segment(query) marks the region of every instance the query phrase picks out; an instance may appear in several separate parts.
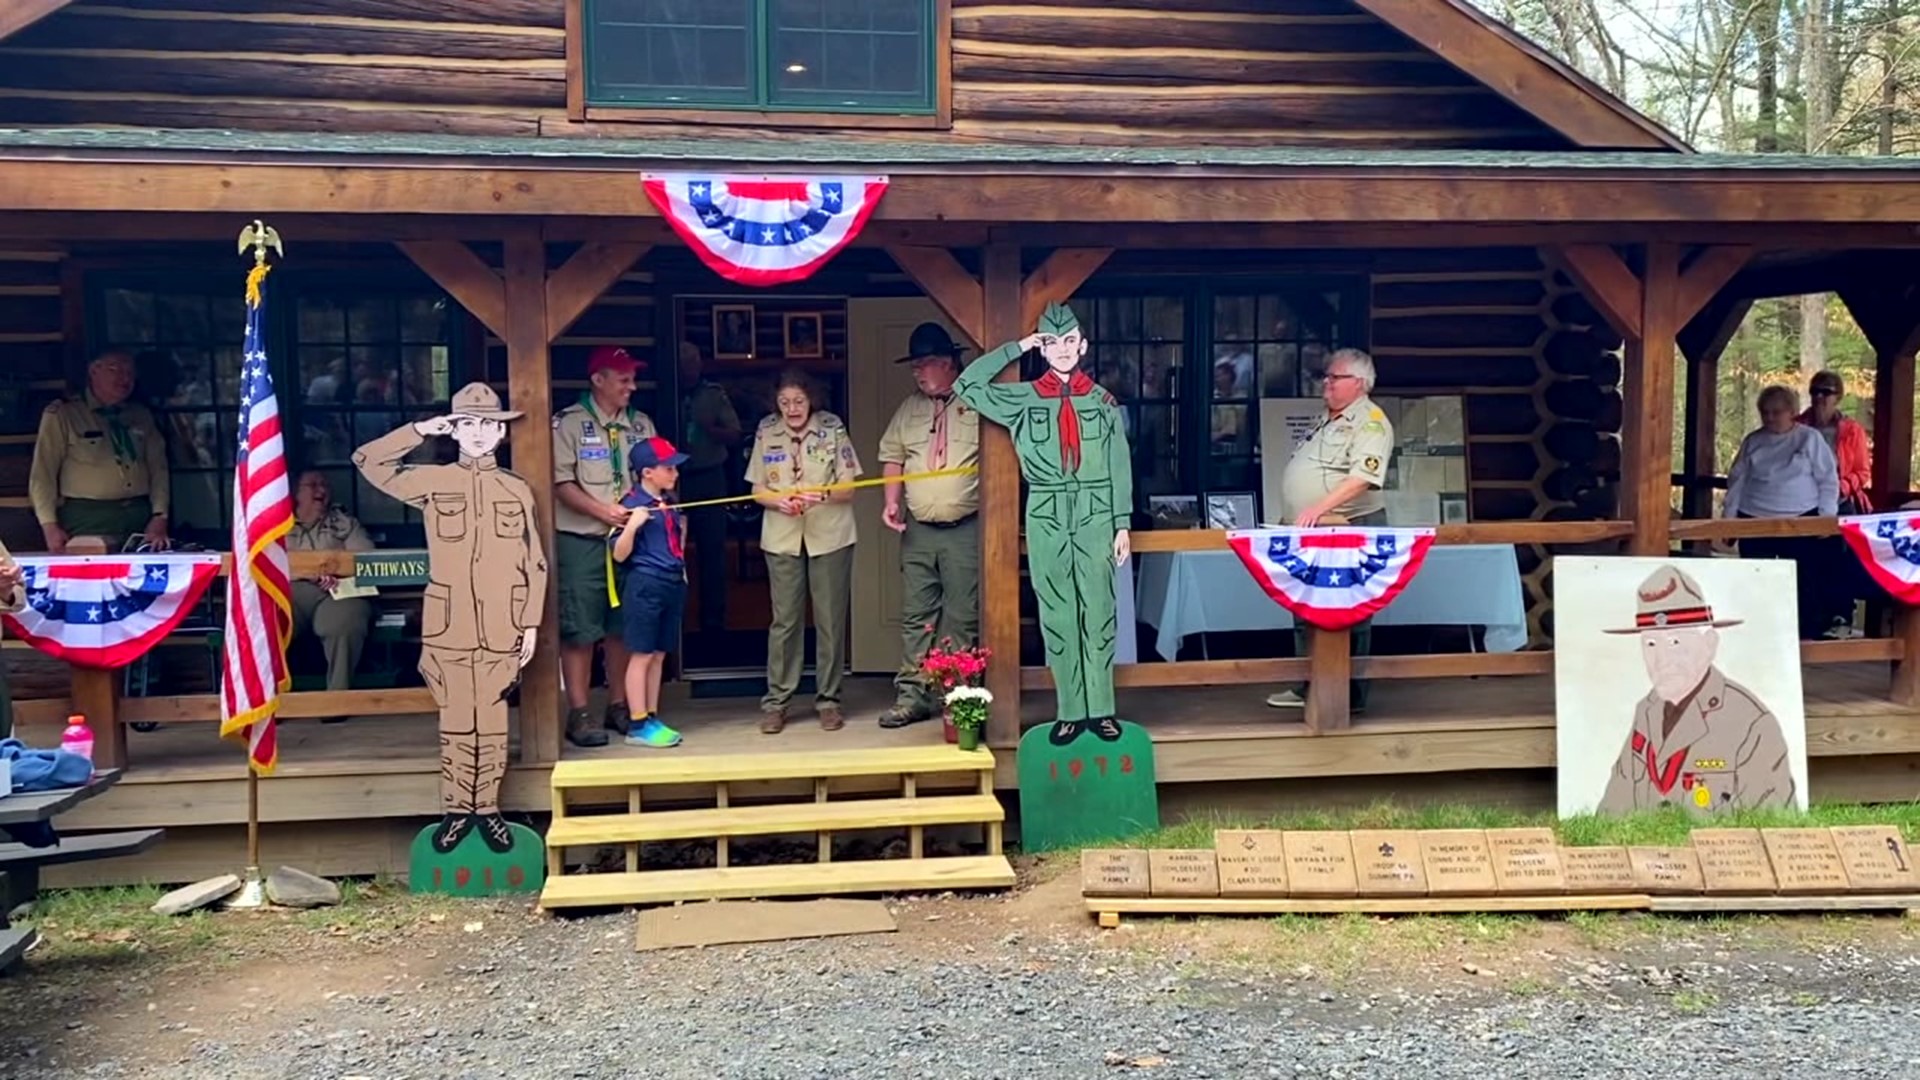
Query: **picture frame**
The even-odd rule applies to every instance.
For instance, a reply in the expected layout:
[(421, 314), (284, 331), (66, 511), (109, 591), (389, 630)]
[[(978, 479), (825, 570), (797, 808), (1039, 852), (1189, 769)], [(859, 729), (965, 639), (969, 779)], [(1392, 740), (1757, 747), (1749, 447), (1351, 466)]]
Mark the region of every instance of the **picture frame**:
[(1441, 512), (1441, 523), (1446, 524), (1463, 524), (1469, 522), (1469, 505), (1467, 497), (1463, 494), (1457, 495), (1442, 495), (1440, 502)]
[(716, 305), (711, 310), (713, 341), (713, 355), (716, 360), (748, 360), (754, 358), (756, 341), (756, 308), (752, 305)]
[(1258, 507), (1254, 493), (1250, 491), (1220, 491), (1207, 493), (1205, 497), (1205, 527), (1210, 529), (1229, 530), (1252, 529), (1259, 527)]
[(1170, 495), (1151, 495), (1146, 499), (1153, 530), (1174, 530), (1195, 529), (1200, 526), (1199, 507), (1199, 497), (1189, 494), (1174, 494)]
[(788, 359), (820, 359), (824, 357), (823, 314), (818, 312), (786, 313), (783, 322), (783, 354)]

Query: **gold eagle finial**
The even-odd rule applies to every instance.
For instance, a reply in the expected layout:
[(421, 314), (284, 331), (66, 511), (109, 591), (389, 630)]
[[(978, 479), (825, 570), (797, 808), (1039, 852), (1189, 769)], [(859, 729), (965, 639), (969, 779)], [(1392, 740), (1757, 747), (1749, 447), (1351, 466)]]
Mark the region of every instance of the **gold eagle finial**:
[(256, 264), (264, 266), (269, 249), (275, 254), (284, 257), (283, 245), (277, 230), (257, 220), (241, 230), (238, 242), (238, 250), (243, 255), (251, 248), (255, 256)]

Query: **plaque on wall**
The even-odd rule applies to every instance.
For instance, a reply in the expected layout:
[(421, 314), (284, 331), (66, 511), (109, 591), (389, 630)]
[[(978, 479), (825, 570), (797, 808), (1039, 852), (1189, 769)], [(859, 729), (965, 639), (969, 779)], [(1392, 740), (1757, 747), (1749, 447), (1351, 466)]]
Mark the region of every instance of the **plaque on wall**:
[(1421, 845), (1429, 893), (1433, 896), (1459, 896), (1488, 895), (1498, 891), (1491, 851), (1485, 830), (1422, 830)]
[(1764, 894), (1775, 892), (1776, 882), (1769, 856), (1758, 829), (1742, 828), (1695, 829), (1690, 836), (1701, 867), (1705, 892), (1718, 895)]
[(1493, 858), (1493, 867), (1498, 890), (1504, 894), (1558, 894), (1566, 891), (1566, 882), (1556, 839), (1551, 829), (1542, 827), (1487, 830), (1486, 834)]
[(1136, 849), (1087, 849), (1082, 851), (1081, 863), (1084, 895), (1102, 897), (1142, 897), (1150, 894), (1150, 875), (1148, 851)]
[(1287, 864), (1287, 875), (1292, 896), (1311, 898), (1350, 897), (1356, 894), (1357, 884), (1349, 835), (1344, 832), (1318, 831), (1287, 831), (1282, 838)]
[(1281, 832), (1277, 830), (1218, 830), (1215, 834), (1215, 854), (1218, 867), (1220, 892), (1221, 896), (1285, 896), (1288, 892), (1287, 862)]
[(1840, 893), (1848, 891), (1850, 884), (1831, 831), (1824, 828), (1774, 828), (1760, 830), (1780, 891), (1785, 894)]
[(1214, 851), (1210, 849), (1154, 849), (1149, 852), (1149, 872), (1151, 892), (1153, 896), (1217, 896), (1219, 892), (1218, 870)]
[(1369, 897), (1425, 896), (1428, 890), (1422, 851), (1421, 833), (1411, 830), (1355, 830), (1350, 835), (1356, 868), (1358, 896)]
[(1886, 892), (1920, 892), (1920, 870), (1916, 870), (1912, 855), (1899, 828), (1895, 826), (1841, 826), (1830, 829), (1853, 891)]

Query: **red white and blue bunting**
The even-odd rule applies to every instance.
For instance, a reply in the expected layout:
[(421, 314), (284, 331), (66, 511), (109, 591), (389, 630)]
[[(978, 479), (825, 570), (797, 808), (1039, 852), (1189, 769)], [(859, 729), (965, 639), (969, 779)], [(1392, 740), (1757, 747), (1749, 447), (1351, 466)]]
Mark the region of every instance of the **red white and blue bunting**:
[(885, 176), (739, 177), (675, 173), (643, 175), (644, 191), (668, 223), (706, 265), (727, 280), (750, 286), (768, 287), (807, 279), (858, 235), (889, 185)]
[(1904, 511), (1871, 515), (1842, 517), (1839, 522), (1841, 535), (1874, 580), (1898, 602), (1909, 605), (1920, 604), (1920, 512)]
[(1338, 630), (1358, 624), (1389, 605), (1417, 574), (1434, 539), (1433, 529), (1379, 528), (1312, 528), (1284, 527), (1229, 531), (1228, 544), (1261, 588), (1296, 617), (1319, 629)]
[(125, 557), (18, 556), (23, 572), (27, 605), (22, 611), (3, 616), (7, 628), (42, 652), (80, 667), (117, 669), (144, 655), (170, 633), (190, 613), (220, 569), (222, 556), (218, 553), (148, 554)]

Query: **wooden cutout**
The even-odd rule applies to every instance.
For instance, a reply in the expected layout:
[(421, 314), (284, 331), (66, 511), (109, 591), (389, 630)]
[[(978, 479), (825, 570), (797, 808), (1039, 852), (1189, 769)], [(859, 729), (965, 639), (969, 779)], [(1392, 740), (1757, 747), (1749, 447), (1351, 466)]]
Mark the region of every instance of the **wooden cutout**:
[(1051, 741), (1052, 725), (1029, 728), (1018, 745), (1016, 764), (1023, 850), (1037, 852), (1093, 842), (1110, 841), (1158, 828), (1159, 820), (1152, 739), (1143, 727), (1117, 720), (1119, 738), (1110, 742), (1096, 735), (1061, 746)]
[(1193, 896), (1210, 897), (1219, 895), (1220, 884), (1215, 852), (1211, 849), (1154, 849), (1149, 852), (1151, 894), (1155, 896)]
[(1140, 849), (1084, 849), (1081, 854), (1082, 890), (1084, 896), (1145, 896), (1150, 894), (1150, 865), (1148, 852)]
[(1429, 895), (1436, 896), (1490, 895), (1498, 889), (1487, 833), (1481, 830), (1422, 830), (1421, 843)]
[(1216, 830), (1215, 835), (1215, 854), (1219, 869), (1221, 896), (1285, 896), (1288, 892), (1287, 862), (1282, 832), (1276, 830)]
[(1637, 889), (1652, 894), (1698, 894), (1704, 892), (1704, 882), (1697, 854), (1692, 847), (1634, 847), (1627, 848)]
[(624, 273), (648, 253), (652, 245), (643, 243), (617, 242), (589, 242), (581, 247), (562, 265), (551, 272), (546, 279), (546, 336), (549, 343), (559, 338), (582, 315), (595, 304)]
[(0, 10), (0, 40), (4, 40), (19, 31), (68, 6), (74, 0), (12, 0)]
[(1638, 888), (1626, 847), (1608, 846), (1603, 847), (1561, 847), (1560, 855), (1567, 892), (1589, 894), (1628, 893)]
[(1630, 341), (1641, 338), (1642, 285), (1639, 279), (1611, 246), (1603, 244), (1579, 244), (1540, 249), (1543, 259), (1566, 273), (1580, 289), (1582, 294), (1617, 332)]
[(505, 288), (501, 277), (463, 242), (455, 240), (403, 240), (395, 242), (402, 252), (495, 336), (503, 340), (507, 339), (507, 308)]
[(1766, 847), (1758, 830), (1749, 828), (1693, 829), (1691, 840), (1701, 866), (1705, 892), (1718, 895), (1765, 894), (1776, 891), (1776, 882)]
[(956, 327), (977, 347), (984, 348), (986, 342), (984, 292), (980, 282), (967, 272), (951, 252), (944, 248), (901, 245), (886, 247), (887, 253), (909, 278), (952, 320)]
[(1494, 874), (1499, 892), (1538, 895), (1566, 892), (1566, 881), (1553, 831), (1549, 827), (1489, 829), (1486, 834), (1492, 854)]
[(1350, 841), (1357, 870), (1357, 892), (1362, 897), (1385, 897), (1424, 896), (1428, 893), (1427, 875), (1424, 867), (1422, 833), (1414, 830), (1356, 830), (1350, 833)]
[(1349, 833), (1330, 831), (1287, 831), (1281, 836), (1287, 863), (1287, 873), (1291, 895), (1298, 897), (1354, 897), (1358, 887)]
[(1920, 892), (1920, 869), (1901, 830), (1895, 826), (1837, 826), (1830, 830), (1852, 889), (1856, 891), (1885, 892)]
[(1112, 254), (1113, 248), (1061, 248), (1052, 252), (1045, 261), (1028, 276), (1022, 286), (1021, 328), (1023, 332), (1037, 325), (1043, 310), (1051, 303), (1066, 303)]
[(1774, 828), (1759, 830), (1782, 894), (1844, 893), (1850, 889), (1850, 883), (1832, 833), (1826, 828)]
[(1718, 294), (1752, 258), (1754, 247), (1739, 245), (1715, 245), (1703, 249), (1680, 273), (1678, 294), (1674, 303), (1674, 316), (1677, 323), (1684, 326), (1714, 301)]

